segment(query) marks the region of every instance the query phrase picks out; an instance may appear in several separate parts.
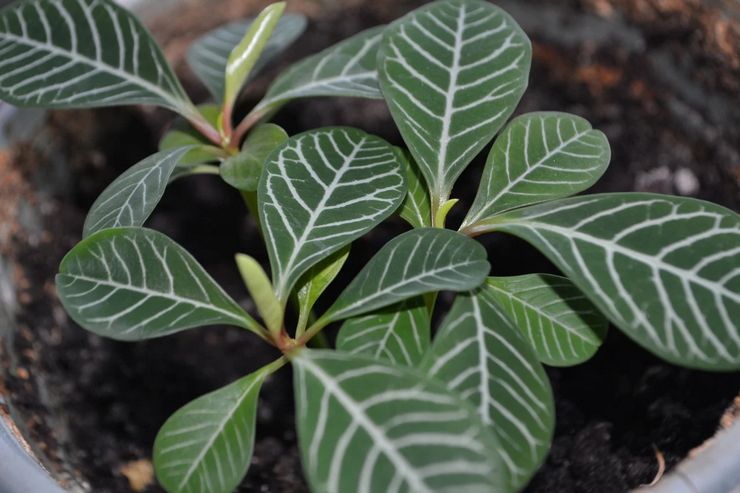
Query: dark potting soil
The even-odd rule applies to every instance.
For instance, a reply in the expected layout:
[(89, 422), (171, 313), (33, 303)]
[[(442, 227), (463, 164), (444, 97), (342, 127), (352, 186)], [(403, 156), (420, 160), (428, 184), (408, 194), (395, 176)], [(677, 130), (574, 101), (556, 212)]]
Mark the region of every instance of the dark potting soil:
[[(124, 344), (92, 336), (69, 321), (55, 297), (52, 279), (62, 255), (79, 240), (84, 213), (102, 188), (124, 169), (154, 150), (169, 115), (157, 110), (115, 109), (52, 113), (32, 144), (20, 145), (0, 157), (0, 254), (12, 262), (19, 306), (16, 332), (4, 338), (2, 393), (8, 395), (20, 423), (48, 467), (72, 487), (81, 485), (99, 493), (130, 491), (127, 465), (148, 460), (158, 427), (180, 406), (253, 370), (275, 357), (274, 351), (243, 330), (218, 327), (189, 331), (159, 340)], [(534, 40), (534, 60), (530, 88), (518, 111), (559, 110), (580, 114), (607, 133), (613, 149), (612, 167), (594, 191), (646, 190), (694, 195), (738, 210), (740, 116), (729, 110), (738, 107), (736, 52), (713, 51), (712, 39), (719, 47), (728, 46), (715, 11), (679, 0), (640, 10), (627, 0), (499, 2), (516, 16)], [(558, 417), (555, 439), (548, 460), (529, 486), (527, 493), (621, 493), (652, 480), (658, 469), (656, 449), (664, 456), (669, 468), (715, 432), (722, 414), (740, 388), (738, 374), (715, 374), (686, 370), (659, 361), (613, 329), (599, 353), (590, 362), (570, 369), (548, 369), (555, 393)], [(214, 177), (196, 177), (174, 183), (149, 224), (182, 243), (231, 294), (251, 308), (232, 262), (234, 252), (243, 251), (267, 260), (239, 196)], [(290, 369), (283, 369), (262, 390), (254, 458), (240, 492), (307, 492), (295, 443)], [(307, 0), (294, 4), (312, 18), (309, 30), (289, 58), (298, 58), (368, 26), (386, 22), (418, 2), (377, 1), (372, 8), (347, 0), (344, 12), (331, 3)], [(290, 104), (276, 119), (292, 133), (324, 125), (350, 124), (401, 143), (382, 101), (319, 99)], [(192, 5), (172, 19), (152, 23), (170, 55), (177, 59), (196, 32), (223, 21), (218, 16), (248, 16), (260, 2), (222, 0), (222, 9)], [(489, 250), (495, 276), (554, 270), (537, 252), (513, 238), (493, 236), (480, 238)], [(353, 245), (353, 266), (324, 298), (324, 305), (386, 240), (406, 228), (394, 218)], [(453, 211), (453, 224), (472, 201), (482, 163), (480, 159), (461, 178), (455, 194), (464, 202)], [(179, 67), (194, 94), (203, 96), (180, 63)], [(259, 95), (259, 87), (248, 93), (245, 108)], [(440, 297), (440, 315), (452, 296)], [(155, 484), (143, 491), (161, 491)]]

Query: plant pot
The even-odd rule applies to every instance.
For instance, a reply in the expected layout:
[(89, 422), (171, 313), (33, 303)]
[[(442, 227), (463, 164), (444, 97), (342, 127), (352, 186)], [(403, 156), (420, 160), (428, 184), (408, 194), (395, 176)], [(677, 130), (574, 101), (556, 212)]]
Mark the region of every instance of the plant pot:
[[(179, 406), (254, 369), (272, 357), (269, 349), (239, 329), (213, 328), (191, 331), (163, 339), (131, 344), (100, 339), (78, 328), (66, 318), (53, 293), (53, 276), (61, 256), (79, 239), (84, 212), (112, 177), (153, 150), (170, 116), (159, 110), (120, 108), (96, 111), (24, 112), (15, 116), (8, 149), (0, 152), (0, 316), (3, 393), (11, 418), (48, 474), (17, 446), (19, 435), (0, 427), (0, 492), (53, 492), (57, 481), (65, 491), (125, 492), (148, 478), (147, 463), (158, 426)], [(544, 1), (498, 1), (519, 20), (535, 43), (531, 86), (519, 110), (556, 109), (581, 114), (606, 132), (613, 146), (613, 165), (596, 191), (644, 190), (695, 195), (737, 209), (738, 152), (733, 143), (740, 141), (737, 102), (732, 57), (723, 58), (698, 42), (676, 41), (676, 33), (715, 29), (712, 13), (721, 12), (722, 2), (687, 19), (681, 12), (652, 17), (625, 0), (578, 1), (565, 5)], [(685, 371), (657, 360), (613, 329), (604, 347), (592, 361), (573, 369), (549, 369), (557, 399), (558, 425), (551, 455), (527, 492), (623, 492), (651, 481), (658, 470), (653, 444), (672, 467), (715, 432), (721, 416), (737, 393), (737, 376)], [(267, 259), (237, 194), (230, 194), (217, 177), (193, 177), (174, 183), (149, 224), (181, 242), (232, 295), (246, 303), (246, 294), (230, 261), (237, 250)], [(254, 459), (242, 491), (306, 492), (295, 443), (290, 372), (283, 370), (264, 386)], [(307, 32), (287, 59), (295, 60), (363, 28), (388, 21), (420, 2), (381, 0), (369, 6), (357, 1), (296, 0), (290, 7), (300, 9), (312, 19)], [(152, 13), (148, 20), (195, 97), (205, 96), (181, 61), (186, 46), (199, 33), (228, 19), (253, 14), (264, 1), (221, 0), (217, 2), (188, 2), (164, 13)], [(352, 124), (400, 144), (382, 101), (324, 99), (294, 102), (275, 117), (291, 133), (323, 125)], [(511, 238), (484, 237), (497, 276), (553, 269), (536, 251)], [(356, 243), (352, 253), (358, 267), (389, 237), (405, 229), (399, 221), (391, 221)], [(481, 164), (481, 159), (460, 179), (459, 196), (469, 205)], [(278, 68), (273, 68), (246, 93), (245, 106), (253, 103)], [(325, 304), (354, 273), (349, 271), (325, 297)], [(455, 222), (465, 207), (459, 205), (450, 219)], [(696, 77), (696, 67), (711, 67)], [(142, 491), (161, 491), (155, 485)]]

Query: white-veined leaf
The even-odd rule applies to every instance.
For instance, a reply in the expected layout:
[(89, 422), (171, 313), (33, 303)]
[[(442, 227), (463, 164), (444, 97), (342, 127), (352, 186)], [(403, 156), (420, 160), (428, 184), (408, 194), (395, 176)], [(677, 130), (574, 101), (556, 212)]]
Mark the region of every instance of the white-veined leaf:
[(553, 433), (555, 416), (553, 396), (546, 374), (527, 342), (482, 288), (476, 292), (459, 295), (436, 336), (427, 360), (424, 365), (430, 375), (446, 383), (449, 389), (453, 390), (475, 405), (485, 424), (491, 425), (499, 440), (501, 457), (509, 473), (511, 491), (521, 490), (543, 461), (549, 449)]
[(423, 298), (417, 297), (364, 316), (350, 319), (343, 324), (338, 334), (336, 344), (337, 349), (351, 353), (369, 356), (374, 358), (387, 360), (397, 365), (415, 367), (422, 359), (430, 344), (430, 325), (429, 314)]
[(462, 226), (464, 228), (499, 212), (552, 199), (566, 197), (587, 189), (597, 181), (607, 168), (610, 158), (610, 148), (606, 136), (598, 130), (593, 129), (588, 121), (575, 115), (553, 112), (536, 112), (519, 116), (510, 123), (496, 140), (489, 155), (476, 198)]
[(14, 3), (0, 12), (0, 98), (18, 106), (71, 107), (88, 107), (127, 104), (154, 104), (191, 116), (196, 112), (156, 43), (137, 19), (133, 15), (110, 0), (27, 0)]
[(485, 227), (489, 230), (503, 231), (522, 237), (546, 254), (594, 303), (614, 324), (647, 349), (675, 364), (709, 370), (740, 370), (740, 216), (718, 205), (693, 199), (642, 193), (592, 195), (561, 200), (504, 213)]
[(302, 275), (296, 285), (295, 293), (299, 312), (299, 320), (297, 324), (298, 330), (301, 331), (305, 328), (310, 318), (312, 309), (315, 303), (339, 273), (344, 265), (349, 255), (351, 246), (346, 244), (346, 246), (323, 259), (309, 269), (306, 273)]
[(334, 321), (363, 314), (424, 293), (442, 290), (453, 291), (466, 291), (481, 285), (491, 268), (486, 260), (486, 251), (479, 243), (457, 232), (436, 228), (423, 228), (406, 232), (389, 241), (367, 264), (322, 317), (326, 321)]
[(307, 475), (313, 491), (324, 493), (345, 493), (408, 492), (421, 493), (446, 492), (486, 493), (507, 491), (505, 470), (501, 466), (495, 439), (472, 408), (438, 382), (412, 370), (341, 352), (303, 350), (293, 359), (296, 402), (296, 414), (299, 442)]
[(435, 2), (414, 11), (390, 25), (383, 35), (378, 60), (380, 86), (403, 137), (420, 168), (433, 195), (442, 202), (446, 201), (457, 178), (479, 151), (491, 140), (514, 110), (526, 87), (531, 59), (531, 49), (529, 39), (513, 19), (501, 9), (484, 0), (452, 0)]
[(83, 237), (87, 237), (96, 232), (108, 228), (134, 226), (141, 226), (146, 220), (159, 202), (163, 195), (171, 175), (181, 160), (194, 147), (190, 146), (177, 148), (160, 152), (148, 157), (130, 168), (111, 183), (94, 202), (86, 218), (83, 230)]
[[(222, 100), (225, 89), (225, 71), (228, 58), (232, 50), (241, 40), (252, 24), (253, 19), (243, 21), (233, 22), (209, 32), (194, 42), (188, 50), (187, 61), (193, 71), (209, 90), (216, 99)], [(251, 73), (249, 78), (254, 78), (267, 64), (295, 41), (304, 32), (306, 25), (306, 18), (299, 14), (286, 13), (280, 19), (276, 27), (264, 48), (261, 55)]]
[(76, 245), (63, 259), (56, 280), (58, 294), (68, 314), (83, 327), (97, 334), (121, 340), (134, 340), (158, 337), (190, 328), (207, 325), (222, 324), (239, 326), (259, 333), (258, 324), (223, 291), (190, 254), (168, 237), (158, 232), (143, 228), (115, 228), (99, 231)]
[(262, 369), (244, 377), (222, 388), (198, 398), (176, 411), (161, 428), (154, 443), (153, 459), (157, 478), (162, 486), (170, 493), (231, 493), (238, 485), (246, 474), (252, 455), (255, 433), (255, 424), (259, 392), (268, 372)]
[(487, 279), (486, 288), (500, 308), (519, 329), (534, 349), (541, 362), (555, 366), (570, 366), (587, 360), (595, 354), (605, 338), (609, 322), (578, 288), (567, 278), (545, 274), (532, 274), (512, 277), (492, 277)]
[(253, 114), (263, 113), (292, 99), (321, 96), (346, 96), (378, 99), (382, 98), (377, 81), (376, 58), (378, 46), (384, 25), (366, 30), (297, 63), (290, 67), (277, 78), (270, 87), (266, 95), (254, 109)]
[(397, 209), (406, 192), (405, 179), (394, 150), (386, 141), (357, 129), (336, 127), (314, 130), (291, 137), (271, 154), (265, 166), (258, 190), (260, 217), (264, 232), (271, 264), (273, 281), (278, 298), (284, 302), (298, 278), (314, 264), (370, 230)]
[(420, 170), (407, 150), (397, 149), (402, 163), (406, 171), (408, 191), (400, 210), (400, 216), (409, 223), (412, 227), (417, 228), (431, 227), (431, 210), (429, 193), (425, 182)]

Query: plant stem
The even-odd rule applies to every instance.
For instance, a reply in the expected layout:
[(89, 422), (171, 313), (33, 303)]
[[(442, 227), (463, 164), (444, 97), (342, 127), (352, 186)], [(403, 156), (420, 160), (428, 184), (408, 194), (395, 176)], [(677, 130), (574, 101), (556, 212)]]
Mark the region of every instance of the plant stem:
[(304, 345), (310, 340), (324, 328), (328, 325), (329, 321), (322, 318), (320, 318), (305, 331), (296, 341), (298, 345)]
[(223, 144), (221, 136), (217, 130), (208, 122), (204, 118), (197, 109), (193, 107), (191, 114), (185, 116), (192, 126), (205, 137), (210, 141), (219, 147), (223, 147)]
[(202, 164), (203, 165), (198, 165), (190, 169), (187, 174), (190, 175), (208, 174), (213, 175), (220, 175), (219, 167), (214, 165)]
[(274, 373), (281, 368), (288, 362), (288, 358), (284, 355), (274, 361), (262, 367), (259, 371), (265, 372), (269, 374), (273, 374)]

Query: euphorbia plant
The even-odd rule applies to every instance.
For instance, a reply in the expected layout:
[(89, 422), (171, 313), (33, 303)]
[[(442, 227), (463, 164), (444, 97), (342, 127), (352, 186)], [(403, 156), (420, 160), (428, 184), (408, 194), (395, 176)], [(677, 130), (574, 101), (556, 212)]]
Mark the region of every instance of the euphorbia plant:
[[(647, 349), (673, 363), (708, 370), (740, 369), (740, 221), (735, 213), (711, 203), (663, 195), (623, 193), (566, 198), (591, 186), (605, 171), (611, 154), (605, 136), (580, 117), (562, 113), (531, 113), (508, 121), (527, 85), (531, 55), (530, 41), (510, 16), (482, 0), (435, 1), (385, 27), (373, 28), (292, 66), (274, 82), (261, 102), (239, 121), (233, 108), (242, 88), (257, 69), (299, 35), (305, 24), (301, 16), (282, 15), (284, 4), (272, 4), (251, 22), (227, 25), (196, 42), (187, 60), (213, 94), (215, 103), (196, 107), (188, 98), (155, 43), (134, 17), (108, 0), (26, 0), (0, 13), (0, 97), (16, 105), (71, 107), (140, 103), (155, 104), (174, 110), (188, 120), (164, 137), (161, 151), (130, 168), (104, 191), (89, 213), (81, 241), (62, 261), (56, 287), (70, 317), (94, 333), (127, 341), (152, 338), (203, 325), (224, 324), (245, 328), (283, 353), (274, 362), (181, 408), (163, 426), (154, 445), (154, 463), (160, 483), (170, 492), (229, 492), (241, 481), (250, 462), (258, 397), (262, 381), (290, 361), (294, 369), (297, 429), (307, 477), (314, 492), (517, 491), (523, 487), (547, 454), (554, 421), (553, 398), (542, 364), (569, 365), (587, 360), (599, 348), (609, 321)], [(162, 234), (142, 227), (173, 178), (215, 172), (241, 193), (258, 222), (270, 257), (271, 276), (249, 255), (237, 254), (236, 263), (257, 308), (258, 320), (243, 310), (184, 249)], [(384, 98), (409, 150), (397, 148), (356, 128), (323, 128), (292, 136), (265, 120), (290, 99), (325, 95)], [(490, 277), (485, 249), (470, 237), (498, 231), (517, 235), (541, 250), (567, 277), (535, 273), (513, 277)], [(414, 229), (388, 241), (322, 315), (315, 316), (312, 306), (348, 260), (349, 244), (397, 211)], [(444, 229), (457, 177), (497, 133), (475, 199), (458, 232)], [(437, 291), (459, 292), (432, 342), (431, 323)], [(330, 324), (342, 321), (336, 351), (307, 349), (305, 345)], [(285, 312), (297, 309), (297, 325), (287, 327)]]

